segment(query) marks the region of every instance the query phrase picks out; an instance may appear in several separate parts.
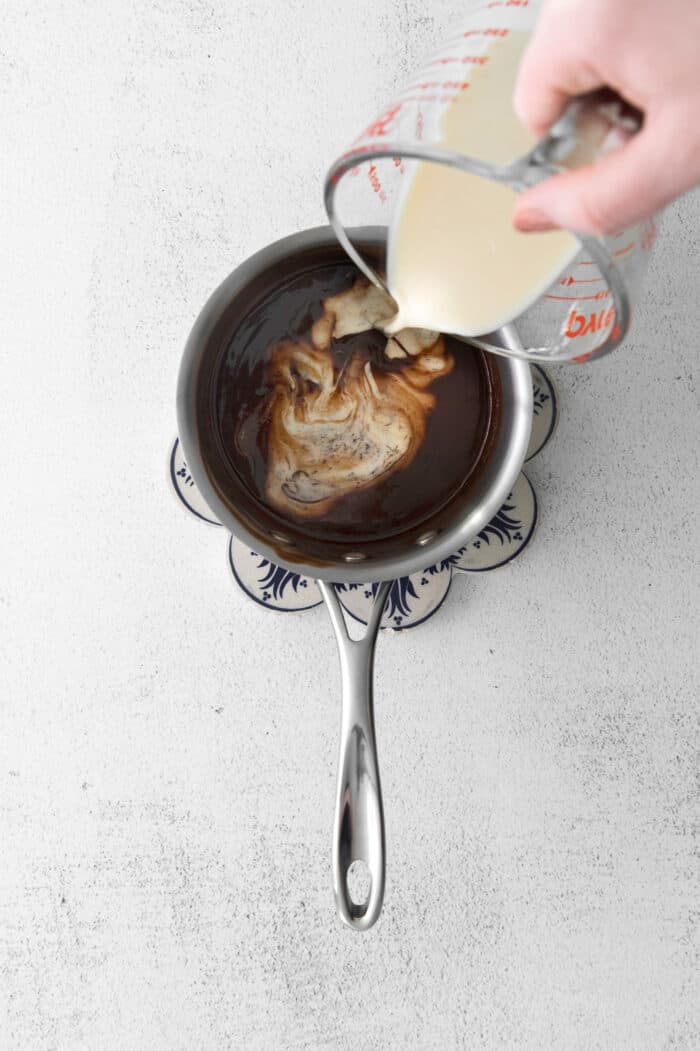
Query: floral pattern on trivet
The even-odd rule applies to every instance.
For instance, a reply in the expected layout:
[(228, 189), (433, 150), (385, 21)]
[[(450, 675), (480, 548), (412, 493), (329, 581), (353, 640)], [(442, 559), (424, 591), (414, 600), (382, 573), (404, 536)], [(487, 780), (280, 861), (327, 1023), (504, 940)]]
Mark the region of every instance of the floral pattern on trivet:
[[(437, 612), (447, 596), (455, 571), (467, 573), (485, 572), (502, 567), (520, 555), (532, 538), (538, 517), (536, 493), (526, 474), (521, 473), (508, 497), (495, 517), (472, 541), (448, 558), (417, 573), (401, 578), (393, 583), (382, 619), (382, 627), (400, 630), (417, 626)], [(230, 536), (228, 550), (229, 565), (236, 582), (249, 597), (262, 606), (281, 612), (300, 612), (321, 604), (322, 597), (315, 581), (260, 555), (234, 536)], [(551, 380), (539, 365), (531, 365), (533, 388), (533, 425), (526, 463), (538, 454), (552, 437), (558, 414), (556, 394)], [(190, 512), (201, 520), (217, 527), (221, 525), (212, 515), (188, 470), (180, 444), (177, 438), (170, 453), (170, 478), (177, 497)], [(366, 624), (378, 584), (334, 584), (343, 607), (352, 617)]]

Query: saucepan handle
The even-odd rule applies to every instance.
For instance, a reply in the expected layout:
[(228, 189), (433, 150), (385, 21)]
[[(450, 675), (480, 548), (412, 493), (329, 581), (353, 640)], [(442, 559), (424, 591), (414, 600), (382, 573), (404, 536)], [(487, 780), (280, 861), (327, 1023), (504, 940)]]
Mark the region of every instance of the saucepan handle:
[[(385, 835), (380, 781), (376, 750), (373, 708), (373, 681), (374, 648), (383, 610), (391, 585), (389, 581), (378, 586), (365, 636), (357, 642), (349, 637), (338, 597), (332, 585), (320, 582), (320, 588), (332, 621), (341, 659), (342, 685), (341, 735), (333, 846), (333, 872), (334, 890), (339, 917), (352, 929), (362, 931), (369, 929), (379, 917), (383, 903), (385, 876)], [(353, 901), (348, 886), (348, 872), (354, 862), (363, 862), (370, 881), (369, 892), (364, 902)]]

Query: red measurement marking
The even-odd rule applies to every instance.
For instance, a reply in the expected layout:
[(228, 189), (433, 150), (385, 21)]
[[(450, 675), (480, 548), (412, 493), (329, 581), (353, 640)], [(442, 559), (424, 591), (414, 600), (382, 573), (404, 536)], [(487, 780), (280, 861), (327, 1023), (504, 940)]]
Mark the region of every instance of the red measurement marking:
[(608, 327), (615, 321), (615, 311), (612, 306), (586, 315), (580, 313), (573, 307), (567, 319), (564, 335), (569, 338), (576, 338), (600, 331)]
[(613, 329), (611, 334), (600, 344), (587, 353), (574, 357), (573, 360), (578, 363), (584, 363), (587, 361), (605, 345), (609, 337), (616, 340), (620, 338), (621, 332), (619, 325), (616, 324)]
[(462, 91), (468, 89), (470, 85), (469, 82), (457, 81), (436, 81), (432, 82), (416, 83), (408, 86), (405, 91), (418, 90), (423, 91), (439, 89), (447, 89), (457, 91)]
[[(616, 250), (612, 254), (613, 256), (618, 257), (625, 254), (633, 249), (636, 243), (635, 241), (631, 241), (628, 245), (621, 249)], [(588, 265), (597, 265), (594, 261), (590, 260), (583, 260), (577, 264), (581, 266)]]
[(467, 31), (462, 35), (466, 38), (474, 36), (501, 37), (506, 37), (510, 31), (504, 28), (487, 28), (485, 29)]
[(403, 103), (399, 101), (388, 108), (371, 124), (361, 133), (355, 141), (363, 140), (367, 138), (381, 137), (389, 135), (389, 127), (393, 122), (395, 118), (400, 111)]
[(595, 283), (605, 280), (601, 277), (590, 279), (580, 279), (570, 276), (567, 278), (562, 278), (560, 281), (560, 285), (568, 287), (576, 283)]
[(386, 195), (383, 190), (381, 182), (378, 175), (376, 165), (372, 163), (369, 168), (368, 175), (370, 183), (374, 191), (379, 197), (382, 202), (386, 202)]
[(376, 143), (371, 141), (360, 145), (354, 146), (349, 150), (345, 152), (340, 156), (339, 161), (355, 157), (355, 156), (369, 152), (374, 149), (379, 148), (385, 144), (381, 143)]
[(445, 65), (457, 63), (464, 64), (483, 65), (487, 64), (489, 60), (489, 56), (475, 56), (470, 55), (466, 56), (459, 56), (440, 58), (428, 63), (429, 66), (438, 65)]
[(523, 8), (528, 6), (530, 0), (492, 0), (486, 4), (486, 8), (505, 7), (518, 7)]
[(402, 157), (398, 156), (393, 158), (393, 162), (395, 166), (399, 170), (400, 174), (404, 174), (405, 170)]
[(423, 138), (423, 115), (421, 110), (419, 109), (416, 119), (415, 130), (415, 137), (417, 142), (422, 142)]
[(575, 301), (579, 302), (584, 301), (597, 301), (608, 298), (610, 294), (608, 289), (599, 292), (593, 295), (587, 296), (563, 296), (548, 294), (546, 298), (554, 300), (571, 301)]
[(355, 162), (359, 156), (371, 152), (377, 148), (381, 148), (384, 144), (379, 142), (371, 142), (356, 146), (342, 154), (338, 160), (338, 164), (348, 159), (349, 163), (342, 166), (332, 175), (331, 182), (336, 185), (342, 177), (350, 170), (354, 173), (359, 169)]

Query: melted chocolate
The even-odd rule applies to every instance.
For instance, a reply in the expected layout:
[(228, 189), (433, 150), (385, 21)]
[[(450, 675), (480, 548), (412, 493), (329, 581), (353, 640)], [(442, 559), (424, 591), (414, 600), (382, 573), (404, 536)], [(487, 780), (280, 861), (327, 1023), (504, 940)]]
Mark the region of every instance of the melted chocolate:
[[(280, 556), (322, 563), (341, 560), (344, 552), (359, 551), (381, 558), (414, 541), (420, 531), (439, 526), (451, 501), (462, 503), (477, 478), (497, 435), (500, 416), (500, 388), (496, 369), (480, 350), (450, 337), (444, 338), (444, 354), (454, 360), (449, 372), (432, 380), (427, 388), (434, 404), (424, 413), (424, 427), (420, 443), (405, 467), (385, 472), (375, 482), (340, 496), (318, 514), (283, 512), (270, 501), (266, 485), (270, 463), (270, 437), (271, 354), (283, 341), (309, 342), (312, 324), (323, 314), (322, 300), (352, 286), (359, 274), (338, 248), (336, 258), (329, 261), (327, 248), (319, 261), (301, 260), (286, 273), (269, 273), (267, 283), (259, 281), (248, 310), (241, 314), (240, 304), (228, 340), (220, 339), (226, 328), (219, 332), (220, 347), (207, 398), (198, 398), (200, 406), (208, 405), (207, 426), (201, 428), (203, 453), (213, 484), (249, 530), (280, 548)], [(387, 337), (377, 330), (330, 340), (330, 355), (338, 376), (352, 359), (357, 368), (368, 362), (374, 375), (384, 380), (413, 366), (413, 359), (387, 360), (385, 353)], [(270, 538), (273, 532), (289, 539), (280, 545)]]

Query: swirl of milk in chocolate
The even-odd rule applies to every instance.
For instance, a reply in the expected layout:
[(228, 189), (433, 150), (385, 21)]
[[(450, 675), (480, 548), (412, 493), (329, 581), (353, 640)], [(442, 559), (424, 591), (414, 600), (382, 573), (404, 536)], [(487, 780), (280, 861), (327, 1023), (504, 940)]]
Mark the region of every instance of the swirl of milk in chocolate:
[(449, 373), (455, 363), (439, 334), (422, 330), (404, 330), (388, 339), (385, 349), (386, 364), (373, 363), (351, 352), (339, 368), (330, 351), (331, 341), (381, 327), (396, 311), (386, 295), (361, 278), (352, 287), (323, 301), (324, 313), (313, 325), (309, 340), (283, 340), (271, 347), (264, 377), (270, 389), (262, 415), (268, 420), (266, 498), (279, 511), (309, 518), (323, 516), (341, 497), (383, 481), (410, 464), (424, 437), (427, 419), (436, 401), (428, 388), (434, 380)]

